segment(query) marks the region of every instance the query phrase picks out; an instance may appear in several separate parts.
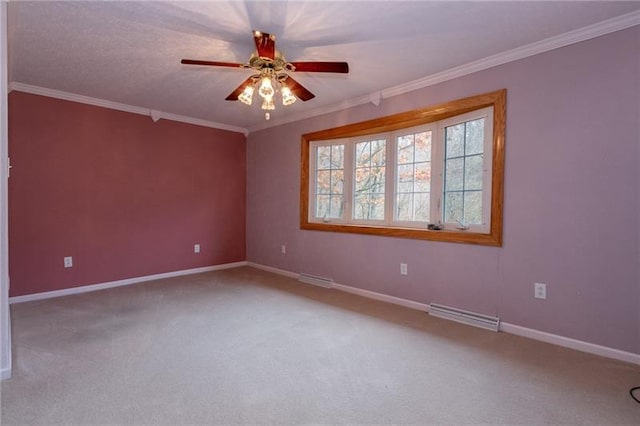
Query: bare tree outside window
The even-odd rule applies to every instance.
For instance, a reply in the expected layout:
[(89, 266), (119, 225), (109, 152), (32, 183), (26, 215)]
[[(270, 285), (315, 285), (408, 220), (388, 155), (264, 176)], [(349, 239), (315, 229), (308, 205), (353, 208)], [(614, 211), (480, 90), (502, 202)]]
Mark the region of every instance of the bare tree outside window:
[(398, 221), (417, 221), (426, 222), (430, 221), (431, 159), (432, 131), (426, 131), (397, 137), (397, 171), (395, 216)]
[(483, 223), (482, 207), (483, 189), (483, 158), (484, 118), (445, 127), (445, 169), (444, 202), (444, 221), (448, 223), (459, 223), (463, 225), (474, 225)]
[(344, 210), (344, 145), (328, 145), (317, 147), (316, 156), (317, 161), (316, 164), (316, 217), (327, 219), (334, 218), (341, 218)]
[(355, 146), (355, 181), (353, 218), (359, 220), (384, 220), (385, 204), (386, 145), (386, 139), (375, 140), (357, 143)]

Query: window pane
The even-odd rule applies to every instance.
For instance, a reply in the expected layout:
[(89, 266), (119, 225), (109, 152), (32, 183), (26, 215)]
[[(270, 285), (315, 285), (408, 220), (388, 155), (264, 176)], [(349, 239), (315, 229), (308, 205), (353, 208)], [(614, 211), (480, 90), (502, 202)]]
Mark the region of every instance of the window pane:
[(343, 197), (340, 195), (333, 195), (331, 196), (330, 205), (330, 214), (326, 216), (333, 218), (341, 218), (343, 213)]
[(371, 176), (371, 172), (369, 168), (360, 168), (356, 170), (355, 185), (355, 189), (356, 193), (370, 192), (370, 188), (372, 179)]
[(343, 170), (334, 170), (332, 171), (331, 172), (331, 193), (336, 194), (342, 194), (343, 192)]
[(431, 143), (432, 131), (424, 132), (415, 134), (415, 153), (414, 157), (416, 162), (423, 162), (431, 160)]
[(371, 147), (372, 152), (371, 155), (371, 161), (373, 166), (382, 166), (386, 165), (386, 140), (378, 140), (372, 142)]
[(429, 198), (431, 194), (427, 193), (417, 193), (414, 197), (414, 215), (413, 220), (418, 221), (429, 222), (430, 202)]
[(369, 219), (376, 220), (384, 220), (384, 194), (375, 194), (370, 197), (371, 206)]
[(465, 167), (465, 171), (464, 190), (482, 190), (483, 166), (483, 159), (481, 155), (473, 155), (475, 156), (466, 157)]
[(446, 158), (450, 158), (464, 155), (464, 148), (465, 126), (465, 122), (457, 125), (453, 126), (446, 127)]
[(321, 218), (341, 218), (343, 211), (343, 197), (340, 195), (320, 195), (316, 197), (316, 217)]
[(328, 169), (327, 171), (318, 171), (316, 179), (316, 194), (326, 194), (330, 193), (331, 185), (331, 173)]
[(371, 146), (370, 142), (364, 142), (356, 144), (356, 168), (366, 167), (370, 167), (371, 151)]
[(450, 192), (445, 194), (444, 218), (445, 222), (461, 222), (463, 218), (462, 207), (463, 209), (463, 201), (462, 192)]
[(317, 169), (320, 170), (325, 169), (329, 169), (330, 167), (331, 150), (331, 146), (321, 146), (317, 148)]
[(481, 154), (483, 151), (484, 129), (484, 119), (480, 119), (472, 121), (466, 123), (466, 142), (465, 155)]
[(353, 215), (354, 219), (364, 219), (368, 210), (367, 201), (367, 194), (356, 194), (354, 198)]
[(330, 209), (330, 197), (327, 195), (320, 195), (316, 197), (316, 217), (322, 218), (329, 217)]
[(427, 163), (417, 163), (415, 166), (415, 175), (414, 177), (415, 181), (415, 185), (414, 190), (417, 192), (426, 192), (430, 191), (431, 175), (431, 162)]
[(397, 163), (400, 164), (412, 163), (414, 160), (414, 144), (413, 146), (414, 139), (414, 135), (408, 135), (397, 138), (397, 150), (398, 148), (397, 157)]
[(478, 224), (482, 224), (482, 191), (469, 191), (464, 193), (464, 223), (467, 225)]
[(396, 219), (400, 221), (409, 221), (412, 219), (413, 205), (413, 194), (409, 193), (410, 194), (398, 194), (396, 202)]
[(414, 177), (413, 168), (413, 164), (399, 165), (398, 168), (397, 176), (398, 182), (398, 187), (397, 192), (401, 193), (408, 192), (413, 192), (413, 181)]
[(371, 176), (372, 180), (370, 188), (370, 192), (380, 193), (384, 194), (385, 184), (385, 167), (376, 167), (371, 169)]
[(464, 189), (464, 177), (463, 173), (464, 167), (464, 158), (455, 158), (457, 159), (446, 160), (445, 167), (445, 191), (461, 190)]
[(331, 169), (340, 169), (344, 168), (344, 145), (332, 145), (331, 148)]

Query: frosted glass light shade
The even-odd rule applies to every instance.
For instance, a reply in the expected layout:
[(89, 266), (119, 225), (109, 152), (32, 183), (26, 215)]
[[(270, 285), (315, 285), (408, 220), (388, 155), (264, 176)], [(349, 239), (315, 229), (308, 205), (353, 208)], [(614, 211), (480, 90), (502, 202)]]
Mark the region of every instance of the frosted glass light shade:
[(274, 91), (273, 86), (271, 82), (271, 78), (267, 76), (266, 76), (262, 78), (262, 80), (261, 85), (259, 90), (259, 94), (264, 98), (272, 97), (274, 95)]
[(254, 90), (253, 86), (247, 85), (249, 86), (246, 86), (243, 92), (238, 96), (238, 100), (247, 105), (251, 105), (252, 103), (252, 98)]
[(292, 104), (296, 102), (297, 98), (295, 97), (291, 91), (287, 86), (283, 86), (281, 91), (282, 95), (282, 102), (284, 106), (287, 106)]

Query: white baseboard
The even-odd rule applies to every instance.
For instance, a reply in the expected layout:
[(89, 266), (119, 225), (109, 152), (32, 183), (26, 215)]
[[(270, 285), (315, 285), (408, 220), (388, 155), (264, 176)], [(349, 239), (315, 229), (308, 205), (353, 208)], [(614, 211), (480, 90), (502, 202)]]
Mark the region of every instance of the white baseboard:
[(126, 279), (102, 283), (71, 288), (33, 294), (11, 297), (9, 299), (9, 304), (39, 300), (76, 294), (106, 289), (116, 287), (135, 284), (148, 281), (167, 278), (200, 273), (218, 270), (233, 268), (248, 265), (246, 261), (230, 263), (170, 272)]
[(394, 304), (426, 312), (429, 312), (429, 306), (426, 304), (409, 300), (388, 295), (341, 284), (333, 283), (332, 288), (338, 289), (338, 290), (376, 300)]
[(501, 331), (512, 334), (572, 349), (597, 355), (627, 362), (634, 364), (640, 365), (640, 354), (637, 354), (616, 349), (583, 341), (528, 328), (508, 323), (501, 322), (500, 327)]
[[(349, 286), (332, 282), (331, 287), (342, 291), (377, 300), (399, 305), (423, 311), (428, 312), (429, 306), (425, 304), (380, 293)], [(247, 262), (247, 266), (296, 279), (298, 279), (299, 275), (300, 274), (292, 272), (259, 264), (252, 262)]]
[(297, 279), (299, 275), (299, 274), (292, 272), (284, 270), (263, 265), (252, 262), (247, 262), (247, 266), (273, 273)]
[(12, 369), (10, 367), (8, 368), (4, 368), (0, 370), (0, 380), (3, 380), (8, 379), (11, 377), (12, 373)]
[[(633, 353), (553, 334), (508, 323), (500, 322), (500, 331), (507, 333), (516, 335), (592, 354), (640, 365), (640, 354)], [(429, 305), (422, 303), (374, 292), (341, 284), (333, 283), (332, 288), (369, 298), (394, 304), (426, 312), (429, 312)], [(248, 266), (293, 278), (297, 278), (298, 274), (292, 272), (250, 262), (246, 262)]]

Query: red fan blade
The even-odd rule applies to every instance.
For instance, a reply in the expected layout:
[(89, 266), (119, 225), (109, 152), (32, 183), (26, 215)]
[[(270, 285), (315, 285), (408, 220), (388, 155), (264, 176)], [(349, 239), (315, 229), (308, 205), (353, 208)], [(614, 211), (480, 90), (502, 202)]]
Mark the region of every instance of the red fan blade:
[(275, 57), (275, 35), (273, 35), (255, 30), (254, 33), (254, 38), (259, 58), (267, 58), (273, 60)]
[(227, 100), (233, 101), (238, 100), (238, 96), (242, 93), (247, 86), (255, 84), (254, 83), (254, 76), (252, 76), (248, 78), (230, 94), (224, 99)]
[(284, 80), (283, 84), (288, 87), (295, 96), (303, 101), (309, 100), (315, 97), (315, 95), (309, 91), (303, 86), (295, 80), (289, 76)]
[(349, 73), (349, 68), (348, 63), (344, 62), (291, 62), (290, 64), (294, 67), (296, 72), (315, 72), (338, 73)]
[(197, 65), (216, 66), (227, 67), (244, 68), (245, 66), (244, 64), (236, 63), (224, 62), (208, 61), (196, 60), (186, 59), (182, 59), (181, 62), (182, 64)]

